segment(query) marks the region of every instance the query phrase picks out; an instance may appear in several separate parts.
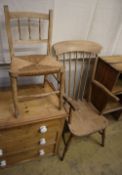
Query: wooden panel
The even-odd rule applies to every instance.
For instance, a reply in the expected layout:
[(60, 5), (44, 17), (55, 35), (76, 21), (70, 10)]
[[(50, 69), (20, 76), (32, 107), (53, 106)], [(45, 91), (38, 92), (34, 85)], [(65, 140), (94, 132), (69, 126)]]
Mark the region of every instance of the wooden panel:
[(26, 161), (37, 158), (42, 157), (46, 155), (50, 155), (54, 154), (55, 147), (54, 145), (50, 145), (44, 148), (43, 149), (45, 153), (43, 156), (40, 156), (39, 153), (40, 149), (39, 148), (37, 149), (38, 148), (31, 150), (29, 150), (25, 152), (20, 152), (22, 153), (14, 155), (12, 156), (8, 156), (2, 157), (1, 156), (0, 161), (5, 160), (7, 164), (7, 166), (15, 164)]
[(99, 81), (101, 83), (105, 86), (110, 90), (112, 90), (113, 86), (114, 86), (119, 75), (118, 71), (113, 68), (108, 64), (101, 59), (99, 59), (98, 62), (95, 76), (95, 80)]
[(101, 91), (103, 90), (99, 88), (93, 84), (92, 86), (91, 101), (96, 108), (101, 112), (104, 108), (107, 102), (107, 97), (105, 93), (106, 92)]
[(47, 39), (37, 40), (33, 40), (33, 38), (30, 42), (30, 40), (17, 40), (13, 41), (15, 45), (16, 44), (27, 44), (31, 45), (36, 44), (47, 43), (49, 41)]
[[(111, 94), (118, 95), (122, 94), (122, 88), (121, 75), (118, 68), (117, 69), (115, 65), (116, 63), (121, 64), (121, 61), (122, 57), (116, 57), (118, 56), (112, 57), (113, 56), (109, 57), (99, 58), (98, 62), (95, 76), (95, 80), (96, 80), (102, 84), (100, 85), (104, 85), (104, 87), (108, 89)], [(92, 91), (91, 100), (94, 105), (101, 113), (105, 114), (116, 111), (121, 111), (122, 109), (122, 107), (121, 102), (116, 99), (116, 102), (114, 99), (113, 101), (111, 97), (109, 94), (107, 95), (104, 90), (101, 89), (93, 84), (92, 87)], [(116, 95), (115, 97), (117, 97)]]

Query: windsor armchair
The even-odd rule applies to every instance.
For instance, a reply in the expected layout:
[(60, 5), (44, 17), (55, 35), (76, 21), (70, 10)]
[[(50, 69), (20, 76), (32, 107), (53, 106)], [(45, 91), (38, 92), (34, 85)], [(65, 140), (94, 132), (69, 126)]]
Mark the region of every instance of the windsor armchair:
[(73, 136), (84, 136), (89, 135), (93, 133), (98, 132), (102, 135), (102, 140), (101, 145), (104, 146), (105, 138), (105, 129), (107, 125), (107, 121), (102, 115), (100, 116), (98, 112), (92, 105), (90, 102), (90, 97), (92, 92), (90, 86), (92, 78), (93, 80), (94, 73), (94, 69), (96, 65), (97, 55), (100, 51), (102, 47), (98, 44), (93, 42), (87, 41), (63, 41), (65, 42), (60, 42), (55, 44), (54, 46), (54, 50), (58, 60), (62, 61), (64, 67), (65, 73), (65, 87), (64, 92), (65, 90), (64, 101), (64, 106), (68, 114), (68, 117), (66, 121), (66, 127), (70, 132), (69, 138), (68, 138), (66, 142), (65, 135), (65, 128), (63, 134), (64, 145), (65, 145), (62, 156), (61, 155), (61, 160), (63, 160), (66, 152), (68, 148), (70, 142)]
[[(4, 6), (6, 28), (8, 39), (10, 53), (11, 61), (10, 70), (9, 72), (11, 80), (13, 98), (13, 102), (15, 111), (15, 115), (17, 118), (20, 114), (19, 105), (19, 101), (30, 100), (43, 97), (50, 95), (57, 94), (59, 95), (59, 108), (61, 108), (62, 90), (62, 81), (63, 75), (62, 66), (58, 61), (57, 63), (56, 59), (51, 56), (51, 50), (52, 28), (52, 24), (53, 12), (51, 9), (48, 14), (43, 13), (27, 12), (13, 12), (15, 11), (10, 12), (8, 8), (8, 6)], [(31, 94), (30, 96), (20, 96), (18, 95), (17, 82), (17, 78), (19, 77), (28, 76), (26, 77), (33, 76), (43, 76), (43, 85), (45, 85), (45, 82), (48, 82), (47, 77), (50, 74), (58, 74), (60, 78), (58, 82), (59, 84), (59, 89), (56, 91), (53, 90), (52, 92), (41, 94), (37, 94), (35, 95)], [(35, 48), (38, 44), (41, 47), (39, 51), (41, 50), (42, 52), (44, 46), (46, 45), (45, 53), (43, 54), (39, 52), (39, 54), (36, 53), (29, 55), (26, 53), (18, 54), (17, 49), (30, 47), (33, 47), (33, 44)], [(27, 31), (23, 30), (23, 27), (25, 27)], [(16, 26), (16, 31), (15, 29)]]

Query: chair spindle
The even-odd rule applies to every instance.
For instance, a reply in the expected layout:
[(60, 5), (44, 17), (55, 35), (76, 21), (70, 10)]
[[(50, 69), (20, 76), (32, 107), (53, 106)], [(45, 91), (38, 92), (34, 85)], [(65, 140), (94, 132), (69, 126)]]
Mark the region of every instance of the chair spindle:
[(41, 19), (39, 17), (39, 40), (41, 40)]
[(74, 55), (75, 59), (75, 66), (74, 77), (74, 81), (73, 92), (73, 96), (75, 100), (76, 92), (76, 87), (77, 73), (77, 64), (78, 58), (77, 60), (78, 56), (78, 53), (77, 52), (73, 53), (76, 55)]
[(72, 95), (71, 94), (71, 59), (72, 53), (69, 53), (68, 60), (69, 58), (69, 75), (68, 88), (68, 96)]
[(31, 41), (31, 21), (29, 17), (28, 19), (28, 26), (29, 38)]
[(20, 22), (20, 18), (17, 19), (18, 27), (19, 39), (20, 41), (22, 39), (21, 30)]

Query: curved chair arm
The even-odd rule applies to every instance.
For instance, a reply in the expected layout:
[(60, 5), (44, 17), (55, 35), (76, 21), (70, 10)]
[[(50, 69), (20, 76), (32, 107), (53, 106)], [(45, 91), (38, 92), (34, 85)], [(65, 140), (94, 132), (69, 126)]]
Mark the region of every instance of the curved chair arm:
[(66, 96), (67, 95), (63, 95), (63, 100), (64, 98), (65, 102), (67, 102), (73, 110), (77, 110), (78, 108), (78, 107), (75, 103), (71, 98)]
[(108, 96), (110, 98), (115, 101), (119, 101), (119, 98), (116, 96), (103, 85), (99, 82), (97, 80), (93, 80), (92, 83), (104, 91)]

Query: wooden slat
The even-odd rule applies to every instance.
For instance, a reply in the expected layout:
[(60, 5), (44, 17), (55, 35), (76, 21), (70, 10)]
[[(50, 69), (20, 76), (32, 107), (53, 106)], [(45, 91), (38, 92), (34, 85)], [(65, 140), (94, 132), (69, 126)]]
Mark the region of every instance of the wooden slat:
[(47, 39), (39, 40), (32, 40), (32, 38), (30, 42), (30, 40), (16, 40), (15, 39), (14, 44), (34, 44), (47, 43), (49, 41)]
[(18, 96), (19, 101), (23, 101), (28, 100), (36, 99), (48, 96), (50, 95), (59, 94), (60, 91), (54, 91), (52, 92), (40, 94), (31, 95), (27, 96), (26, 95), (24, 96)]
[(48, 20), (49, 19), (49, 15), (47, 14), (40, 13), (30, 12), (11, 12), (10, 15), (11, 18), (38, 18)]

